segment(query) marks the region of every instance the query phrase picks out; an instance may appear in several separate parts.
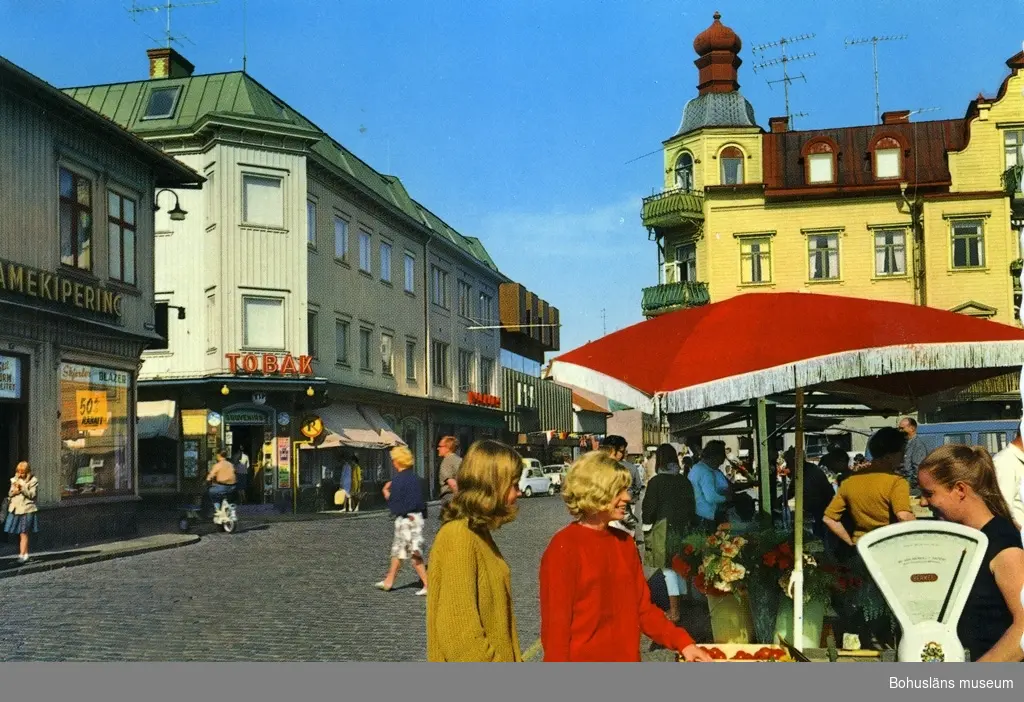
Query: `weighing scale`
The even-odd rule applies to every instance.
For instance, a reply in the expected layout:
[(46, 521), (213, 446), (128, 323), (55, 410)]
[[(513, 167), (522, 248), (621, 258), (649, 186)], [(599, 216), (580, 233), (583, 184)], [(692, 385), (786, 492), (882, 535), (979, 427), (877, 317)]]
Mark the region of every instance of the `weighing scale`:
[(965, 651), (957, 635), (957, 625), (985, 556), (989, 539), (980, 531), (954, 523), (935, 521), (914, 521), (895, 524), (880, 528), (860, 537), (857, 548), (867, 568), (900, 624), (902, 635), (897, 654), (900, 662), (965, 662)]

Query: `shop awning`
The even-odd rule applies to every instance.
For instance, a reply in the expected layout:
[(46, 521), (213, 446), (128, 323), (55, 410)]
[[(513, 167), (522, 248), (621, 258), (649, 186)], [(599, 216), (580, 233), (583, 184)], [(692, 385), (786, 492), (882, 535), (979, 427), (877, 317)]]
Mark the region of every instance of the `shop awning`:
[(318, 411), (328, 435), (318, 446), (302, 445), (301, 449), (320, 448), (332, 448), (345, 446), (354, 448), (385, 449), (406, 444), (391, 429), (375, 409), (364, 407), (360, 407), (350, 404), (335, 404)]
[(433, 410), (433, 417), (435, 424), (449, 424), (482, 428), (502, 429), (506, 427), (505, 416), (501, 410), (466, 405), (464, 406), (451, 406), (441, 407)]
[(139, 440), (158, 438), (164, 438), (176, 441), (179, 437), (178, 424), (176, 417), (176, 403), (172, 400), (162, 400), (160, 401), (145, 401), (137, 403), (137, 432)]

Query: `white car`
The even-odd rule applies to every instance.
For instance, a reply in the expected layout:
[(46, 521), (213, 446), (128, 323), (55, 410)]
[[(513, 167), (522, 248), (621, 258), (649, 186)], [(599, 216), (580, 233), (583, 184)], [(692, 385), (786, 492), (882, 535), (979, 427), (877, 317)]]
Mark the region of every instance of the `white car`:
[(568, 466), (564, 464), (552, 464), (550, 465), (543, 466), (543, 471), (551, 480), (556, 489), (560, 490), (562, 486), (564, 477), (568, 469)]
[(537, 494), (543, 494), (554, 495), (556, 490), (551, 478), (545, 475), (544, 471), (539, 462), (535, 459), (523, 459), (523, 471), (518, 485), (521, 492), (524, 497), (530, 497)]

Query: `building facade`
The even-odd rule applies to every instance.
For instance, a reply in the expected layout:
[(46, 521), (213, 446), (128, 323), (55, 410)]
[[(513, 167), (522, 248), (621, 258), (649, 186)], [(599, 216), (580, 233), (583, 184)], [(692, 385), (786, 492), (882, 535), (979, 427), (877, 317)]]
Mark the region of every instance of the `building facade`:
[(0, 183), (0, 285), (0, 456), (4, 479), (12, 475), (17, 461), (28, 460), (39, 481), (38, 501), (43, 528), (37, 544), (58, 544), (134, 533), (139, 484), (135, 405), (140, 357), (147, 344), (155, 342), (153, 193), (159, 188), (199, 187), (201, 176), (35, 77), (0, 57)]
[[(180, 427), (180, 437), (161, 437), (173, 443), (176, 461), (160, 460), (169, 445), (154, 443), (152, 494), (192, 491), (218, 446), (244, 450), (253, 466), (247, 499), (303, 509), (316, 507), (316, 486), (336, 480), (343, 463), (360, 465), (363, 491), (372, 500), (391, 473), (386, 448), (407, 442), (417, 459), (417, 469), (436, 490), (436, 438), (470, 426), (470, 438), (501, 433), (502, 415), (490, 398), (497, 390), (499, 339), (495, 323), (497, 290), (505, 279), (478, 240), (460, 234), (409, 195), (398, 178), (377, 172), (246, 73), (199, 75), (175, 50), (150, 50), (150, 80), (71, 89), (67, 92), (201, 172), (208, 180), (202, 192), (180, 194), (182, 206), (202, 215), (185, 222), (157, 221), (157, 300), (166, 306), (166, 348), (146, 352), (140, 385), (142, 399), (159, 404), (152, 414), (174, 413), (167, 425)], [(302, 429), (318, 417), (333, 449), (313, 450)]]
[(756, 123), (753, 108), (739, 92), (740, 38), (715, 15), (714, 23), (694, 40), (699, 75), (698, 96), (687, 104), (679, 131), (664, 143), (664, 191), (643, 201), (643, 220), (658, 248), (659, 284), (643, 291), (643, 312), (647, 316), (758, 291), (799, 291), (900, 301), (961, 312), (1010, 324), (1016, 322), (1009, 266), (1020, 257), (1017, 233), (1011, 225), (1011, 191), (1019, 191), (1019, 178), (1006, 188), (1004, 173), (1022, 164), (1024, 52), (1007, 61), (1011, 72), (995, 97), (972, 100), (963, 119), (913, 122), (909, 111), (885, 112), (882, 124), (799, 131), (791, 129), (786, 118), (771, 118), (767, 132)]

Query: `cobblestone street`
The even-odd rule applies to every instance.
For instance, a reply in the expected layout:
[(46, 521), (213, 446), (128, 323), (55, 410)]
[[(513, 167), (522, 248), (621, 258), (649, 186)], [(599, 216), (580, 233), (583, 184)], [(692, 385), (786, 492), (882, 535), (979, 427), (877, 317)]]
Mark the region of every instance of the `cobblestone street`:
[[(0, 580), (0, 660), (156, 661), (173, 660), (198, 661), (244, 660), (255, 661), (416, 661), (425, 659), (425, 599), (414, 595), (419, 583), (409, 566), (401, 572), (398, 591), (383, 594), (372, 587), (386, 571), (393, 524), (383, 515), (276, 524), (233, 535), (211, 534), (192, 546)], [(552, 534), (569, 520), (562, 499), (547, 496), (521, 500), (520, 519), (495, 533), (496, 540), (511, 568), (520, 638), (524, 651), (538, 638), (540, 631), (537, 576), (540, 556)], [(428, 524), (428, 545), (437, 530), (437, 509), (433, 506)]]

